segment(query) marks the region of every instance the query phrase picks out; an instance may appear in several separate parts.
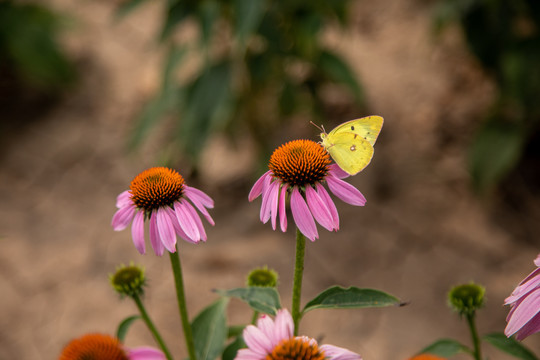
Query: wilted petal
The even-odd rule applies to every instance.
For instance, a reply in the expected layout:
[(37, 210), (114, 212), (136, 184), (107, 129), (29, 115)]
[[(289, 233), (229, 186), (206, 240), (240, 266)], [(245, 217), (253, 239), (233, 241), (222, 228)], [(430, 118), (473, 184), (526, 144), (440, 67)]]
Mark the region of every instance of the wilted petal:
[(120, 231), (125, 229), (129, 224), (132, 220), (136, 210), (137, 210), (135, 205), (129, 205), (119, 209), (114, 215), (111, 224), (114, 231)]
[(133, 220), (132, 227), (132, 236), (133, 242), (136, 248), (140, 254), (145, 254), (145, 248), (144, 225), (144, 211), (138, 211), (135, 215)]
[(307, 203), (312, 214), (316, 221), (329, 231), (331, 231), (334, 229), (332, 215), (324, 202), (316, 191), (310, 186), (305, 186)]
[(318, 234), (314, 219), (304, 199), (297, 188), (295, 186), (292, 191), (290, 204), (292, 213), (295, 223), (302, 234), (303, 234), (312, 241), (318, 238)]
[(359, 206), (364, 206), (366, 202), (365, 198), (360, 191), (350, 184), (336, 177), (330, 175), (326, 177), (326, 179), (328, 185), (333, 194), (335, 195), (343, 201), (349, 204)]
[(250, 202), (252, 201), (262, 194), (265, 182), (269, 183), (271, 179), (271, 171), (269, 170), (260, 177), (253, 186), (249, 193), (248, 198)]

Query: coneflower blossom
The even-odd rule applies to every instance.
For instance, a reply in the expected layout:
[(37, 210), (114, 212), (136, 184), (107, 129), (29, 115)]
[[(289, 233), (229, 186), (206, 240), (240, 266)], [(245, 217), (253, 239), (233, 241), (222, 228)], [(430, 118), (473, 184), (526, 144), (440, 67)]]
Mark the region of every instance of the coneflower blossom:
[(122, 345), (118, 339), (108, 335), (98, 334), (88, 334), (73, 340), (65, 346), (58, 360), (77, 360), (96, 359), (119, 360), (166, 360), (165, 355), (159, 350), (149, 347), (139, 347), (130, 349)]
[(262, 315), (257, 322), (257, 326), (249, 325), (243, 330), (243, 337), (248, 348), (238, 350), (235, 360), (271, 360), (286, 359), (309, 360), (361, 360), (361, 356), (353, 352), (343, 348), (331, 345), (318, 345), (317, 341), (306, 336), (294, 336), (294, 326), (292, 317), (286, 309), (280, 309), (277, 314), (274, 322), (268, 315)]
[(349, 176), (335, 164), (331, 164), (330, 156), (320, 144), (309, 140), (295, 140), (284, 144), (275, 150), (270, 159), (269, 170), (258, 179), (251, 190), (249, 196), (249, 202), (262, 195), (262, 203), (260, 211), (260, 220), (265, 223), (271, 220), (272, 227), (275, 231), (278, 216), (281, 230), (285, 232), (287, 228), (286, 206), (287, 194), (290, 194), (290, 205), (294, 221), (300, 232), (312, 241), (318, 238), (318, 233), (315, 220), (328, 231), (339, 230), (339, 216), (335, 205), (323, 184), (326, 183), (333, 194), (345, 202), (357, 206), (363, 206), (366, 202), (365, 197), (353, 186), (340, 179)]
[(516, 333), (516, 339), (520, 341), (532, 334), (540, 331), (540, 253), (534, 261), (537, 268), (533, 271), (517, 286), (509, 297), (505, 299), (505, 305), (510, 305), (511, 309), (506, 319), (507, 323), (504, 333), (509, 337)]
[(206, 208), (213, 208), (214, 202), (209, 196), (197, 189), (186, 185), (182, 176), (174, 170), (164, 167), (156, 167), (145, 170), (135, 177), (130, 184), (130, 190), (123, 191), (117, 198), (116, 205), (118, 209), (112, 220), (112, 226), (115, 231), (120, 231), (124, 229), (132, 222), (132, 236), (135, 247), (142, 254), (146, 253), (144, 220), (149, 220), (149, 231), (150, 243), (156, 255), (162, 256), (165, 248), (173, 254), (176, 250), (176, 235), (188, 242), (195, 243), (202, 241), (206, 241), (207, 237), (203, 224), (196, 209), (205, 217), (210, 224), (215, 225)]

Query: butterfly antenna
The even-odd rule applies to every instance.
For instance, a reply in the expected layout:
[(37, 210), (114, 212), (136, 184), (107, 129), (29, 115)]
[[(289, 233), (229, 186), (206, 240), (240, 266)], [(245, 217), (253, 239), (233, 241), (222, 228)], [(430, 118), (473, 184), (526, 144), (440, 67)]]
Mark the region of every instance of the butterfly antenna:
[(319, 126), (311, 121), (310, 122), (311, 124), (324, 133), (326, 133), (326, 132), (323, 126), (321, 126), (323, 125)]

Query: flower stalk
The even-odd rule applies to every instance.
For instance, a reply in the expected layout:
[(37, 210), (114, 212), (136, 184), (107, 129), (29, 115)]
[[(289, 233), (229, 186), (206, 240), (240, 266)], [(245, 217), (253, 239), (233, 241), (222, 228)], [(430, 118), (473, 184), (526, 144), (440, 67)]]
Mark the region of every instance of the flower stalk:
[(481, 349), (480, 341), (475, 321), (475, 312), (466, 315), (467, 321), (471, 334), (474, 350), (473, 355), (475, 359), (476, 360), (482, 360)]
[(189, 321), (184, 291), (183, 277), (181, 268), (180, 257), (177, 250), (175, 253), (169, 253), (170, 259), (174, 277), (179, 310), (181, 320), (186, 344), (190, 360), (197, 360), (191, 326)]
[(173, 358), (169, 350), (157, 329), (151, 320), (140, 298), (137, 294), (130, 296), (134, 301), (140, 313), (143, 320), (156, 341), (165, 355), (168, 360), (172, 360)]
[(300, 311), (301, 293), (304, 267), (305, 245), (306, 240), (303, 234), (297, 228), (296, 235), (296, 250), (295, 263), (293, 284), (292, 299), (292, 315), (294, 326), (294, 336), (298, 335), (298, 331), (300, 319), (302, 315)]

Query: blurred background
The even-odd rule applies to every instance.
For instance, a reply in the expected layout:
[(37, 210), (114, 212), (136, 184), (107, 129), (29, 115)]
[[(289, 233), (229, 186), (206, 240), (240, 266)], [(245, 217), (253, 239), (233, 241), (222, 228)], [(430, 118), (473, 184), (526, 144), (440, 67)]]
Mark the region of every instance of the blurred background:
[[(320, 229), (320, 240), (307, 244), (303, 299), (309, 299), (333, 284), (378, 288), (411, 303), (401, 308), (311, 312), (303, 319), (301, 333), (359, 352), (365, 359), (405, 359), (440, 337), (455, 337), (469, 345), (465, 322), (447, 308), (446, 295), (452, 285), (474, 281), (487, 287), (487, 305), (478, 315), (480, 333), (503, 331), (508, 310), (501, 305), (514, 288), (534, 267), (533, 261), (540, 251), (540, 142), (540, 4), (534, 0), (469, 0), (291, 1), (280, 3), (263, 0), (196, 1), (96, 0), (0, 1), (0, 310), (0, 359), (55, 359), (68, 341), (89, 332), (115, 333), (118, 322), (137, 311), (132, 303), (120, 301), (106, 279), (118, 264), (133, 261), (146, 267), (149, 284), (146, 298), (148, 309), (176, 356), (186, 356), (167, 258), (137, 254), (128, 231), (114, 233), (110, 226), (116, 195), (128, 188), (131, 178), (148, 167), (164, 164), (180, 171), (191, 185), (201, 188), (216, 200), (214, 228), (208, 228), (209, 240), (203, 245), (180, 244), (191, 317), (217, 298), (211, 289), (243, 286), (248, 271), (264, 264), (278, 271), (283, 304), (290, 308), (295, 232), (275, 232), (258, 220), (260, 200), (249, 204), (246, 197), (253, 182), (265, 171), (272, 149), (289, 140), (303, 138), (319, 141), (319, 131), (308, 123), (312, 121), (329, 129), (346, 120), (376, 114), (386, 118), (371, 165), (349, 181), (364, 193), (368, 201), (362, 209), (338, 203), (342, 227), (337, 234)], [(154, 345), (141, 322), (132, 328), (126, 339), (127, 346)], [(251, 321), (246, 305), (231, 300), (228, 321), (239, 324)], [(523, 342), (539, 355), (538, 333)], [(485, 344), (485, 352), (493, 359), (510, 359)]]

